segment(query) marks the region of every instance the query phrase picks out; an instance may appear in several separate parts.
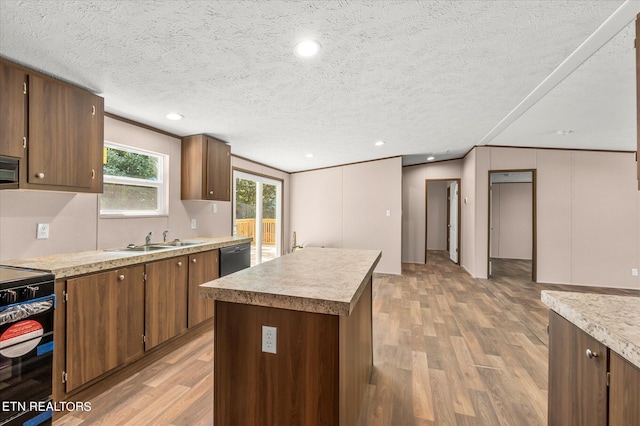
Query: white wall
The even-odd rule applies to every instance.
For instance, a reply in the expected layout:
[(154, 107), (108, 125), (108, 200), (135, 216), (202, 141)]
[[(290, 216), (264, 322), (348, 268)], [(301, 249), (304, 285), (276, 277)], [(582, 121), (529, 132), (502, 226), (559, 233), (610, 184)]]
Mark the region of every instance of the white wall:
[(629, 288), (640, 288), (640, 278), (631, 276), (631, 268), (639, 268), (640, 260), (639, 216), (640, 196), (637, 189), (636, 166), (633, 153), (478, 147), (476, 151), (476, 205), (475, 264), (474, 276), (485, 278), (487, 273), (487, 186), (488, 170), (537, 169), (537, 278), (539, 282)]
[(510, 259), (532, 259), (532, 183), (493, 183), (491, 192), (492, 203), (491, 257)]
[(427, 250), (447, 250), (447, 235), (448, 231), (447, 224), (447, 193), (448, 181), (432, 181), (427, 183)]
[[(0, 190), (0, 260), (14, 259), (125, 246), (130, 243), (141, 244), (148, 232), (152, 231), (154, 241), (160, 241), (164, 230), (170, 230), (169, 239), (231, 235), (232, 225), (231, 202), (207, 201), (180, 201), (180, 167), (181, 149), (180, 140), (160, 133), (114, 119), (105, 118), (105, 140), (129, 145), (169, 155), (169, 215), (155, 218), (98, 218), (98, 194), (78, 194), (50, 191)], [(288, 220), (289, 174), (232, 156), (232, 166), (246, 170), (283, 179), (284, 191), (285, 247), (288, 246)], [(50, 223), (50, 238), (46, 240), (36, 240), (36, 223)], [(191, 219), (196, 219), (197, 229), (190, 229)], [(217, 212), (212, 212), (215, 203)]]
[(488, 233), (488, 170), (537, 169), (537, 278), (540, 282), (640, 289), (640, 278), (631, 276), (631, 268), (640, 268), (640, 193), (637, 188), (636, 167), (633, 153), (606, 152), (490, 147), (476, 147), (461, 160), (407, 167), (403, 171), (403, 262), (424, 263), (424, 179), (429, 178), (461, 178), (462, 213), (461, 264), (473, 277), (483, 278), (487, 277)]
[[(426, 204), (425, 195), (426, 179), (460, 179), (462, 160), (450, 161), (404, 167), (402, 171), (402, 195), (403, 210), (402, 233), (402, 261), (408, 263), (424, 263), (425, 257), (425, 223), (426, 217), (425, 208)], [(464, 191), (464, 182), (462, 186)]]
[(291, 174), (291, 232), (296, 232), (298, 245), (371, 249), (378, 249), (382, 251), (382, 258), (376, 269), (377, 272), (397, 274), (401, 273), (402, 183), (401, 157), (387, 159), (299, 173)]

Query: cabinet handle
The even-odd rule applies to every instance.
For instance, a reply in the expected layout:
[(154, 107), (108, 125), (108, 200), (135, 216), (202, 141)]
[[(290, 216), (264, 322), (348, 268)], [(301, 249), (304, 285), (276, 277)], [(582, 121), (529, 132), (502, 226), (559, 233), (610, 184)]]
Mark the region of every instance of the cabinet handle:
[(45, 177), (44, 173), (40, 172), (41, 173), (37, 173), (36, 176), (36, 177), (41, 179)]
[(26, 150), (27, 146), (27, 138), (25, 137), (23, 137), (23, 148), (25, 148)]
[(27, 94), (27, 83), (25, 82), (23, 82), (23, 94)]
[(591, 349), (587, 349), (586, 352), (586, 357), (590, 359), (599, 357), (597, 353), (592, 351)]
[(181, 267), (182, 266), (182, 262), (180, 260), (178, 263), (177, 261), (177, 266)]
[(214, 191), (212, 190), (208, 192), (210, 193), (208, 194), (213, 195), (214, 193)]
[(95, 179), (95, 169), (92, 169), (91, 174), (91, 178), (94, 179)]
[(125, 278), (125, 276), (123, 275), (119, 275), (118, 278), (119, 281), (123, 281)]
[(92, 115), (94, 115), (95, 117), (96, 113), (96, 107), (94, 106), (92, 106)]
[(192, 263), (196, 263), (197, 261), (198, 260), (194, 258), (193, 260), (192, 258)]

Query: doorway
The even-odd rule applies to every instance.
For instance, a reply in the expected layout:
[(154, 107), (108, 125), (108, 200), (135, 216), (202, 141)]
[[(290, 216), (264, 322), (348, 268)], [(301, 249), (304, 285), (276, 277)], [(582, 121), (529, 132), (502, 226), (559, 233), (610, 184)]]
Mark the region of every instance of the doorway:
[(282, 240), (282, 181), (234, 169), (233, 174), (234, 197), (233, 220), (233, 234), (238, 236), (251, 237), (251, 266), (253, 266), (280, 256)]
[(460, 195), (461, 179), (426, 179), (425, 184), (425, 262), (427, 262), (428, 252), (432, 250), (446, 251), (449, 258), (453, 263), (460, 265), (461, 261), (461, 218)]
[(487, 271), (488, 278), (514, 278), (536, 282), (537, 269), (536, 256), (536, 171), (531, 169), (524, 170), (489, 170), (488, 231)]

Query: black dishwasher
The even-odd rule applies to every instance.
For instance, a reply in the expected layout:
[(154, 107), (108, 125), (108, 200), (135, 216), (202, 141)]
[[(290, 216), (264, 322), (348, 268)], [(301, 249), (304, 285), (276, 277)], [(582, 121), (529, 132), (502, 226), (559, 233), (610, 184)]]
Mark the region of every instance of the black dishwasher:
[(232, 246), (224, 247), (220, 249), (220, 263), (219, 261), (220, 268), (219, 275), (222, 277), (246, 268), (249, 268), (251, 264), (251, 250), (250, 243), (245, 243)]

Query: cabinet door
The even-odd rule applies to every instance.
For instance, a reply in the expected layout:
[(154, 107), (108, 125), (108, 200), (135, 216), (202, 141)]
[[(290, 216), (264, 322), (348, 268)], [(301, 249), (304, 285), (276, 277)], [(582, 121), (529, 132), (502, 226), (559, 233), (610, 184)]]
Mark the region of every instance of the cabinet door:
[(145, 290), (145, 350), (148, 350), (179, 334), (187, 328), (187, 281), (188, 277), (187, 256), (183, 256), (146, 264), (145, 266), (147, 276)]
[(26, 138), (26, 130), (27, 101), (26, 88), (27, 76), (25, 72), (17, 68), (0, 63), (0, 155), (20, 158), (24, 156), (23, 138)]
[(145, 304), (144, 299), (144, 265), (138, 265), (115, 271), (117, 282), (117, 325), (118, 347), (118, 365), (125, 364), (139, 357), (144, 354), (144, 308)]
[[(551, 311), (549, 327), (549, 397), (548, 425), (553, 426), (557, 425), (570, 426), (607, 425), (607, 388), (606, 384), (608, 349), (603, 345), (559, 315)], [(593, 355), (589, 358), (587, 350)]]
[(71, 391), (106, 372), (118, 365), (118, 336), (117, 332), (118, 288), (115, 272), (111, 271), (68, 280), (67, 284), (66, 353), (66, 367), (67, 377), (66, 392)]
[(209, 138), (207, 138), (207, 192), (204, 197), (207, 199), (225, 201), (230, 201), (230, 179), (231, 174), (230, 157), (230, 146), (220, 141)]
[(95, 165), (97, 145), (101, 144), (99, 132), (102, 127), (98, 121), (103, 119), (101, 113), (101, 98), (83, 90), (52, 80), (30, 74), (29, 81), (29, 103), (28, 182), (33, 184), (85, 188), (90, 189), (96, 176), (100, 172)]
[(609, 426), (617, 426), (640, 425), (640, 370), (630, 363), (614, 352), (610, 350), (610, 379), (609, 402)]
[(215, 304), (213, 299), (207, 299), (200, 297), (200, 290), (199, 285), (218, 278), (219, 276), (219, 250), (214, 250), (195, 254), (189, 256), (189, 298), (188, 321), (188, 326), (191, 327), (205, 320), (213, 317)]

